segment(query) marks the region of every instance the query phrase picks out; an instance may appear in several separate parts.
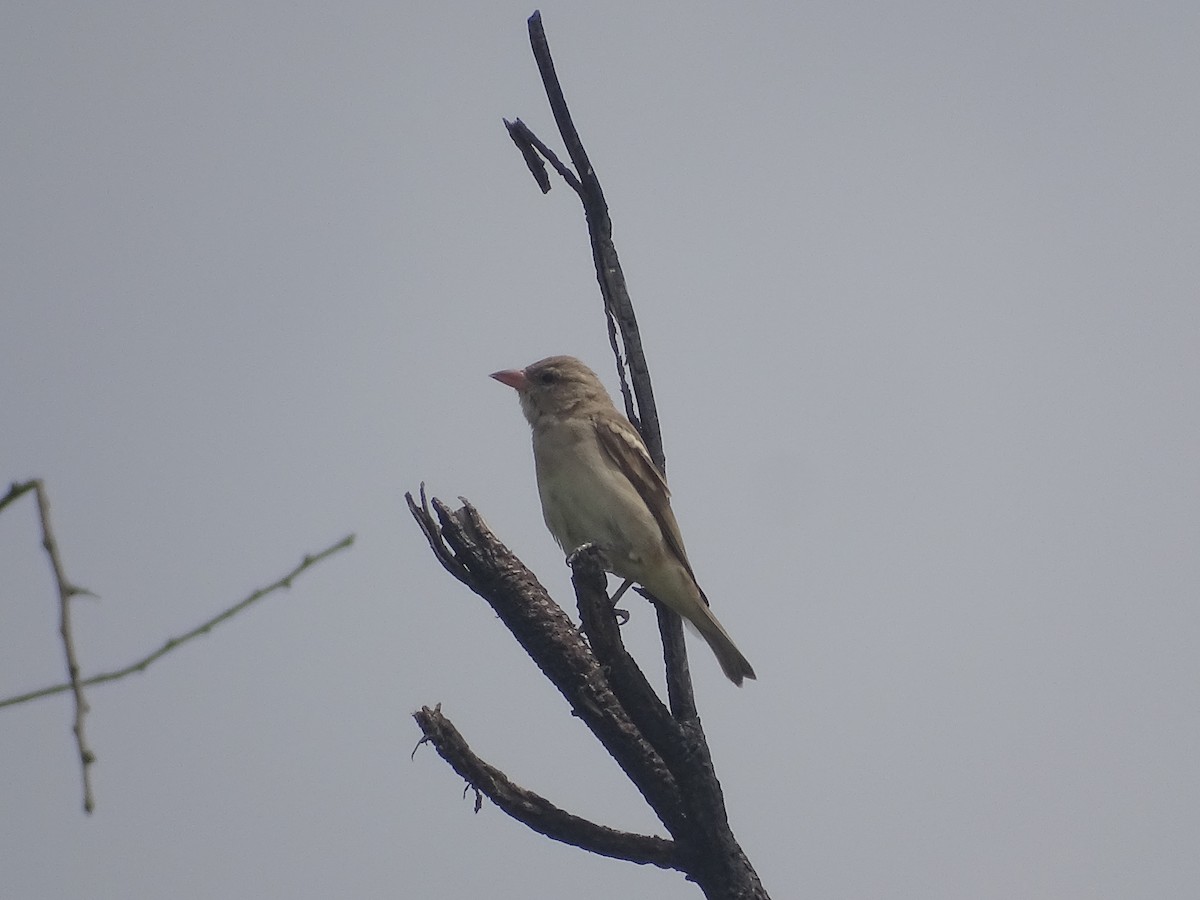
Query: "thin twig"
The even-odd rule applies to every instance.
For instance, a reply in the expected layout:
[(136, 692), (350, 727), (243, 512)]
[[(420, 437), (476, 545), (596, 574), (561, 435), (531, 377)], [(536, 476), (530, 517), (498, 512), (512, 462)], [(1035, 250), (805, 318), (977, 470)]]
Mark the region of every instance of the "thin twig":
[[(315, 554), (305, 556), (300, 564), (288, 573), (269, 585), (255, 591), (247, 597), (185, 633), (168, 639), (161, 647), (137, 661), (119, 669), (81, 679), (80, 686), (89, 686), (114, 681), (144, 670), (163, 656), (197, 637), (206, 633), (259, 600), (279, 590), (291, 587), (292, 581), (304, 572), (329, 557), (351, 546), (356, 538), (352, 533), (329, 547)], [(70, 690), (73, 685), (66, 683), (45, 688), (0, 700), (0, 708), (15, 705)]]
[(59, 599), (59, 630), (63, 645), (68, 677), (67, 687), (72, 691), (74, 702), (74, 715), (72, 727), (81, 766), (84, 812), (90, 814), (94, 808), (94, 797), (91, 780), (91, 768), (96, 756), (87, 743), (85, 729), (85, 718), (89, 709), (80, 679), (80, 667), (74, 642), (70, 614), (70, 601), (76, 595), (88, 592), (71, 584), (66, 575), (51, 524), (48, 494), (41, 478), (28, 482), (36, 496), (42, 533), (42, 545), (49, 557)]
[(10, 491), (2, 498), (0, 498), (0, 513), (9, 505), (25, 493), (35, 489), (38, 480), (32, 480), (24, 483), (14, 482), (10, 485)]

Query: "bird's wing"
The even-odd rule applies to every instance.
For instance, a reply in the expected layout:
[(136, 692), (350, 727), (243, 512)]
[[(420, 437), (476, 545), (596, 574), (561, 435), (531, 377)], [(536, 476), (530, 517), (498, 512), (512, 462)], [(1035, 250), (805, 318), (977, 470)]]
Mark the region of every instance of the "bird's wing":
[(655, 465), (637, 431), (625, 418), (615, 412), (611, 415), (598, 415), (593, 420), (600, 446), (635, 488), (651, 512), (659, 526), (667, 545), (678, 558), (694, 581), (695, 577), (687, 557), (680, 530), (669, 503), (670, 492), (664, 478)]

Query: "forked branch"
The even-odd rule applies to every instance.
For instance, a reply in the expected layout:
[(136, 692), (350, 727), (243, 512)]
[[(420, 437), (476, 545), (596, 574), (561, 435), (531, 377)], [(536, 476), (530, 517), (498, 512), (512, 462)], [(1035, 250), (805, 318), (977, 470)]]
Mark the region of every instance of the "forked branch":
[[(408, 494), (408, 505), (441, 565), (490, 604), (509, 630), (623, 769), (669, 832), (672, 840), (621, 833), (569, 815), (531, 792), (512, 784), (502, 773), (477, 758), (437, 708), (424, 707), (414, 715), (426, 737), (469, 784), (535, 830), (593, 852), (678, 869), (697, 883), (709, 899), (767, 900), (767, 894), (729, 827), (721, 790), (695, 706), (680, 618), (656, 603), (664, 646), (669, 712), (625, 650), (615, 620), (600, 559), (587, 550), (573, 554), (571, 562), (582, 631), (578, 630), (529, 570), (491, 533), (469, 502), (454, 511), (436, 499), (427, 500), (422, 486), (419, 503)], [(603, 192), (571, 117), (552, 59), (538, 12), (528, 20), (532, 48), (554, 116), (573, 168), (568, 166), (518, 118), (504, 123), (544, 194), (551, 186), (544, 159), (581, 198), (627, 415), (638, 426), (655, 463), (665, 472), (665, 460), (654, 399), (637, 323), (612, 238), (612, 226)]]
[(68, 580), (51, 523), (48, 494), (41, 478), (12, 484), (9, 491), (0, 501), (0, 512), (25, 494), (32, 492), (36, 498), (41, 528), (42, 544), (49, 558), (59, 600), (59, 633), (63, 644), (67, 673), (66, 682), (0, 699), (0, 708), (18, 705), (68, 691), (72, 693), (74, 712), (72, 727), (81, 767), (84, 812), (91, 814), (95, 805), (91, 779), (91, 767), (96, 758), (86, 739), (85, 718), (89, 708), (84, 692), (85, 687), (117, 680), (144, 670), (163, 656), (210, 630), (274, 591), (290, 586), (293, 579), (325, 558), (351, 545), (353, 534), (319, 553), (307, 557), (291, 572), (180, 636), (168, 639), (161, 647), (135, 662), (116, 670), (86, 677), (82, 675), (74, 638), (70, 602), (75, 596), (92, 594)]

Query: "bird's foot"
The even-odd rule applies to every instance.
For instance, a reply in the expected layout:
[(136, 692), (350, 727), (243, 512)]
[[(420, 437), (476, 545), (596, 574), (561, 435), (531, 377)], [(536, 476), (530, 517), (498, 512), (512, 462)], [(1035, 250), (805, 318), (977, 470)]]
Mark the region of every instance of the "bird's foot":
[(633, 583), (631, 579), (626, 579), (612, 596), (609, 600), (613, 607), (613, 611), (619, 625), (623, 625), (629, 621), (630, 617), (630, 613), (626, 610), (617, 608), (616, 604)]
[(599, 545), (592, 542), (588, 542), (579, 546), (566, 557), (565, 561), (568, 566), (573, 566), (578, 558), (582, 555), (589, 553), (593, 553), (597, 554), (599, 559), (603, 561), (603, 552)]
[[(591, 554), (602, 569), (608, 571), (607, 557), (603, 548), (594, 542), (588, 542), (579, 546), (566, 557), (565, 562), (569, 567), (573, 567), (584, 555)], [(630, 613), (625, 610), (616, 608), (616, 604), (632, 584), (632, 580), (625, 580), (609, 600), (613, 608), (613, 612), (619, 625), (625, 624), (630, 619)]]

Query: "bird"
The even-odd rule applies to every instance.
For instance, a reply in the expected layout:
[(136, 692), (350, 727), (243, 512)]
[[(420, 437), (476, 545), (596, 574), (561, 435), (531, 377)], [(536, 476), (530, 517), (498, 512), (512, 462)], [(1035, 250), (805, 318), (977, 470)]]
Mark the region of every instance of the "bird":
[(520, 369), (501, 370), (490, 376), (517, 391), (521, 408), (531, 428), (537, 484), (545, 523), (559, 546), (569, 554), (589, 544), (599, 548), (607, 571), (638, 585), (694, 626), (712, 650), (724, 674), (740, 688), (744, 679), (757, 679), (754, 670), (712, 612), (686, 554), (680, 530), (670, 505), (670, 494), (664, 477), (654, 464), (638, 431), (616, 408), (599, 377), (581, 361), (571, 356), (551, 356)]

